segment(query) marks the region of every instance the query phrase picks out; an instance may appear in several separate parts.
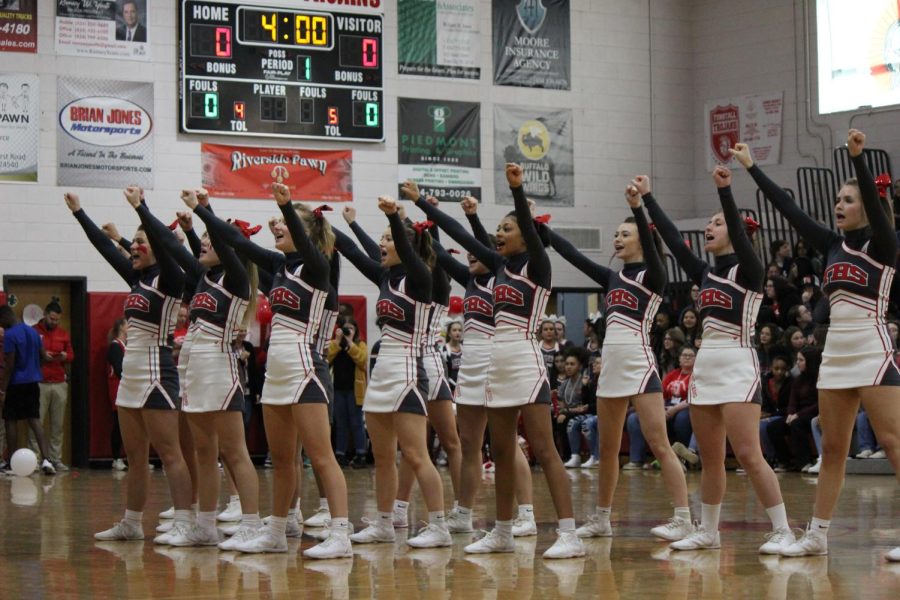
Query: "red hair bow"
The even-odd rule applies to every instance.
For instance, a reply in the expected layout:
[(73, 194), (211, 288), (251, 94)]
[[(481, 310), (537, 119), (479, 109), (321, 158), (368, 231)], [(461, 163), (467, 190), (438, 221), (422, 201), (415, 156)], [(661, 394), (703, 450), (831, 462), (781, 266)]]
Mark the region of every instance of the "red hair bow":
[(538, 215), (533, 218), (534, 222), (540, 224), (545, 225), (549, 223), (551, 219), (551, 214), (544, 214), (542, 215)]
[(321, 220), (323, 217), (323, 212), (328, 211), (334, 211), (329, 205), (324, 204), (314, 209), (313, 209), (312, 213), (317, 220)]
[(179, 220), (176, 218), (172, 223), (168, 225), (168, 227), (169, 229), (174, 231), (177, 228)]
[(420, 235), (427, 230), (431, 228), (435, 224), (431, 221), (427, 220), (420, 222), (416, 222), (412, 224), (413, 229)]
[(875, 184), (879, 191), (879, 195), (882, 199), (886, 199), (888, 196), (888, 191), (891, 187), (892, 183), (890, 177), (890, 175), (886, 173), (883, 173), (875, 178)]
[(649, 225), (648, 226), (651, 233), (656, 231), (657, 229), (655, 223), (649, 223)]
[(760, 223), (751, 217), (747, 216), (744, 220), (745, 229), (748, 235), (753, 235), (760, 227)]
[(454, 248), (449, 248), (451, 249), (447, 249), (447, 253), (450, 254), (460, 254), (462, 253), (458, 250)]
[(238, 228), (243, 236), (248, 239), (257, 233), (261, 230), (261, 225), (258, 225), (251, 227), (250, 223), (242, 220), (236, 219), (231, 219), (229, 222)]

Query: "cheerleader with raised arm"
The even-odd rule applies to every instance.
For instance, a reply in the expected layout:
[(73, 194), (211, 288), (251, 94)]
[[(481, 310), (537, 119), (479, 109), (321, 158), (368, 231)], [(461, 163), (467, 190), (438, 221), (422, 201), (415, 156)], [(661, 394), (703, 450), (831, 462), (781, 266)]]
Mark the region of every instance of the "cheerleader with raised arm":
[[(554, 445), (550, 413), (550, 388), (546, 369), (535, 338), (538, 325), (543, 317), (551, 287), (551, 265), (524, 193), (521, 166), (506, 164), (506, 174), (516, 209), (500, 222), (496, 234), (496, 250), (489, 249), (465, 236), (456, 240), (494, 272), (496, 278), (493, 290), (495, 333), (492, 342), (488, 374), (486, 402), (492, 449), (496, 466), (496, 489), (497, 521), (494, 531), (464, 549), (469, 553), (514, 552), (512, 529), (515, 505), (515, 458), (517, 451), (517, 423), (521, 411), (532, 448), (544, 471), (559, 520), (558, 539), (544, 554), (544, 558), (569, 558), (585, 555), (584, 545), (575, 532), (570, 482)], [(437, 210), (420, 198), (417, 205), (430, 215)]]
[(762, 454), (759, 439), (761, 392), (759, 365), (752, 342), (753, 328), (762, 299), (763, 266), (753, 247), (750, 237), (759, 224), (741, 219), (731, 191), (731, 172), (720, 165), (713, 173), (722, 209), (711, 218), (705, 229), (705, 250), (716, 256), (713, 266), (694, 255), (684, 242), (676, 226), (670, 221), (651, 194), (643, 198), (649, 214), (682, 269), (700, 288), (697, 304), (703, 325), (702, 346), (697, 354), (689, 396), (691, 421), (703, 464), (701, 479), (701, 523), (691, 535), (670, 545), (673, 549), (687, 550), (720, 548), (719, 521), (721, 505), (725, 490), (725, 450), (727, 437), (737, 459), (745, 470), (758, 497), (772, 523), (773, 531), (758, 551), (765, 554), (776, 554), (794, 542), (777, 478)]
[(681, 464), (669, 444), (661, 382), (649, 337), (666, 283), (666, 275), (661, 249), (649, 227), (643, 210), (641, 196), (650, 196), (650, 180), (644, 176), (637, 176), (624, 194), (633, 215), (617, 228), (614, 236), (615, 256), (624, 262), (624, 268), (617, 272), (591, 261), (560, 235), (550, 231), (551, 246), (564, 258), (599, 284), (606, 293), (606, 332), (602, 356), (603, 360), (597, 387), (598, 393), (597, 414), (600, 431), (600, 477), (596, 511), (577, 532), (580, 537), (603, 537), (612, 535), (610, 513), (619, 471), (618, 456), (629, 403), (635, 406), (643, 435), (662, 467), (663, 478), (674, 508), (674, 515), (668, 523), (651, 529), (652, 534), (669, 541), (681, 540), (692, 532), (685, 477)]
[[(900, 373), (893, 359), (894, 347), (887, 327), (886, 314), (897, 255), (897, 242), (893, 225), (893, 212), (886, 193), (879, 200), (879, 190), (864, 158), (865, 134), (852, 128), (848, 133), (847, 146), (858, 178), (844, 182), (834, 203), (835, 221), (840, 234), (822, 226), (804, 212), (789, 195), (755, 166), (748, 145), (738, 143), (731, 152), (748, 171), (767, 198), (809, 244), (827, 259), (822, 287), (830, 303), (830, 322), (818, 378), (819, 423), (822, 429), (822, 454), (812, 519), (804, 537), (780, 552), (784, 556), (827, 555), (827, 533), (841, 491), (856, 415), (861, 405), (865, 408), (878, 439), (896, 472), (900, 476)], [(895, 547), (885, 557), (891, 561), (900, 561), (900, 547)]]
[[(151, 443), (163, 462), (175, 510), (172, 531), (160, 537), (166, 538), (172, 534), (185, 535), (192, 524), (190, 477), (180, 449), (178, 435), (178, 377), (169, 340), (180, 304), (184, 277), (176, 262), (163, 251), (160, 243), (151, 232), (140, 226), (132, 241), (130, 260), (122, 255), (111, 240), (86, 215), (76, 194), (66, 192), (65, 201), (93, 245), (132, 289), (124, 305), (129, 332), (116, 401), (119, 423), (128, 463), (126, 511), (123, 519), (108, 530), (95, 534), (96, 539), (105, 541), (143, 539), (142, 514), (146, 502), (149, 484), (149, 447)], [(125, 189), (125, 196), (143, 222), (149, 215), (140, 187), (131, 186)]]
[(366, 277), (379, 286), (380, 292), (376, 306), (377, 320), (382, 332), (380, 350), (366, 391), (363, 405), (376, 468), (376, 495), (378, 515), (375, 520), (364, 519), (368, 526), (350, 537), (356, 543), (390, 543), (394, 542), (393, 508), (398, 486), (396, 459), (398, 444), (406, 461), (414, 472), (429, 512), (429, 523), (406, 543), (418, 548), (450, 546), (451, 539), (445, 520), (442, 481), (428, 454), (426, 438), (426, 405), (428, 397), (428, 380), (423, 362), (432, 300), (432, 283), (431, 268), (435, 262), (427, 223), (405, 224), (399, 215), (397, 201), (383, 195), (378, 200), (379, 209), (386, 214), (390, 225), (380, 239), (380, 261), (375, 261), (357, 247), (347, 235), (337, 232), (337, 249)]

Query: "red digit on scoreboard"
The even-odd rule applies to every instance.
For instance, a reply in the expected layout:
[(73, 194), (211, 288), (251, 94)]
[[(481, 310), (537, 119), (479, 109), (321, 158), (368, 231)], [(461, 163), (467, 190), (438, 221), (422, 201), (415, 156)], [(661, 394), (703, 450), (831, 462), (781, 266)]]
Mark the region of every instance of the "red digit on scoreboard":
[(234, 104), (234, 115), (236, 119), (241, 120), (245, 119), (245, 101), (235, 101)]
[(338, 116), (338, 111), (337, 107), (328, 107), (327, 114), (327, 124), (332, 125), (337, 125), (339, 121)]
[(368, 68), (377, 68), (378, 64), (378, 40), (375, 38), (362, 38), (362, 66)]
[(216, 57), (225, 58), (230, 58), (232, 54), (232, 45), (231, 41), (232, 31), (231, 27), (216, 27), (215, 32), (215, 53)]

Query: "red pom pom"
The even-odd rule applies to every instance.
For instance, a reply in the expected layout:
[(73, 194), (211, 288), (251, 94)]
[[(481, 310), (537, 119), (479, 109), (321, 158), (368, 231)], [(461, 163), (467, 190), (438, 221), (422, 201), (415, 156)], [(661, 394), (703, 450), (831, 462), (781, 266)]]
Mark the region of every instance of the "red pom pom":
[(449, 314), (459, 314), (463, 312), (463, 299), (458, 296), (451, 296), (449, 302)]
[(266, 325), (270, 323), (273, 317), (271, 306), (267, 298), (261, 295), (257, 304), (256, 315), (256, 320), (262, 325)]

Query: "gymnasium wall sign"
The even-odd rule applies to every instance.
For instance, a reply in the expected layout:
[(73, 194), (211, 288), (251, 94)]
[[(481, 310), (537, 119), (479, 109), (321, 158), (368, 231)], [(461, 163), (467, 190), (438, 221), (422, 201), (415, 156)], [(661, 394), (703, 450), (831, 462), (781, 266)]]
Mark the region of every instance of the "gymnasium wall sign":
[(37, 0), (7, 0), (0, 2), (0, 51), (7, 52), (37, 53)]
[(493, 0), (493, 17), (492, 24), (494, 83), (499, 85), (567, 90), (571, 89), (571, 52), (569, 0)]
[(11, 74), (0, 74), (0, 182), (35, 183), (38, 177), (39, 127), (40, 112), (38, 107), (39, 89), (39, 78), (35, 75)]
[(478, 0), (398, 0), (398, 66), (400, 75), (417, 75), (477, 80), (480, 76), (480, 42)]

